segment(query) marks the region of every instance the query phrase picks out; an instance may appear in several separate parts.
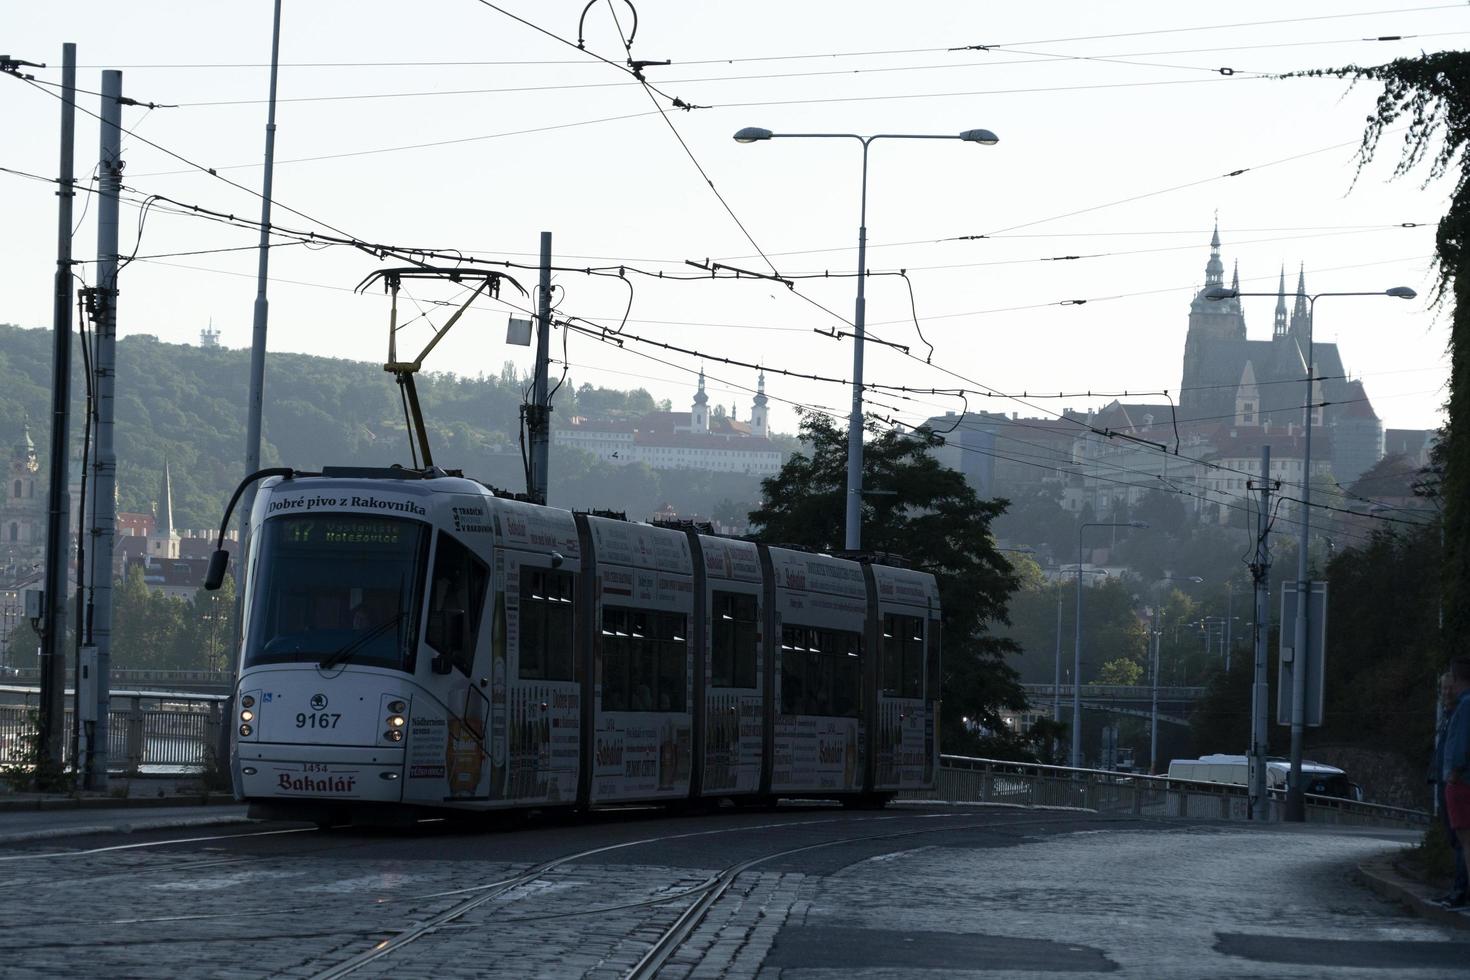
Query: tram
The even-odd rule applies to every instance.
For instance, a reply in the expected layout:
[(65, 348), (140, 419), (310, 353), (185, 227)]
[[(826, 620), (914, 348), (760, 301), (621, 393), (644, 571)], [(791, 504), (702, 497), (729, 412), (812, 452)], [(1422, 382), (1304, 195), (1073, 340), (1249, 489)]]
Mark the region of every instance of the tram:
[[(337, 820), (374, 810), (407, 813), (712, 801), (767, 802), (782, 797), (825, 798), (863, 805), (881, 804), (898, 792), (932, 787), (938, 757), (940, 612), (936, 579), (918, 571), (534, 505), (443, 470), (328, 468), (317, 474), (282, 471), (260, 481), (242, 580), (242, 634), (230, 760), (235, 794), (258, 814)], [(229, 558), (221, 549), (212, 561), (209, 585), (221, 581)]]

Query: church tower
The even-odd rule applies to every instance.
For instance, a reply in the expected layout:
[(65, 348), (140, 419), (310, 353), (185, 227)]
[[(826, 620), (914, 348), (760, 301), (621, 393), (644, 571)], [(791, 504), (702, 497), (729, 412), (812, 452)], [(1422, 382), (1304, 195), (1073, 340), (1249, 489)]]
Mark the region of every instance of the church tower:
[(754, 397), (750, 421), (752, 435), (756, 437), (768, 437), (768, 430), (767, 397), (765, 393), (765, 379), (763, 370), (759, 373), (757, 393)]
[(709, 433), (709, 423), (708, 397), (705, 390), (705, 375), (701, 367), (698, 378), (698, 388), (693, 400), (691, 415), (691, 431), (698, 433)]
[(149, 557), (163, 559), (176, 559), (180, 557), (180, 540), (173, 526), (171, 480), (170, 464), (165, 458), (163, 473), (161, 478), (154, 531), (147, 543)]
[[(1210, 255), (1206, 265), (1204, 285), (1191, 303), (1189, 322), (1189, 334), (1191, 338), (1231, 340), (1244, 340), (1247, 334), (1240, 299), (1210, 300), (1206, 295), (1210, 290), (1223, 287), (1223, 263), (1220, 257), (1220, 240), (1217, 223), (1210, 241)], [(1238, 264), (1235, 273), (1235, 282), (1238, 283)]]
[(41, 548), (44, 542), (45, 499), (36, 497), (36, 479), (39, 468), (36, 448), (26, 423), (23, 428), (22, 438), (13, 448), (8, 466), (7, 498), (0, 527), (0, 543), (11, 560), (31, 554)]
[[(1220, 239), (1217, 222), (1210, 241), (1210, 253), (1205, 270), (1205, 283), (1191, 302), (1185, 346), (1179, 404), (1186, 417), (1227, 416), (1234, 410), (1233, 398), (1224, 386), (1233, 385), (1238, 381), (1238, 368), (1227, 369), (1228, 360), (1221, 359), (1221, 347), (1236, 345), (1246, 340), (1246, 326), (1239, 298), (1216, 300), (1207, 298), (1209, 291), (1223, 287), (1224, 266), (1220, 256)], [(1234, 282), (1239, 282), (1237, 265)]]

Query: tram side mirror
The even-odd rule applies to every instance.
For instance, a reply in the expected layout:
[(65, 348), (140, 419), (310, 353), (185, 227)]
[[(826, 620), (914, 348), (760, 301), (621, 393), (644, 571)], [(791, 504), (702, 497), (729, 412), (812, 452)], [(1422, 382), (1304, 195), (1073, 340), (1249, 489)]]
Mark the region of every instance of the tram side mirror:
[(204, 583), (204, 588), (209, 591), (216, 591), (221, 587), (226, 573), (230, 557), (229, 552), (222, 549), (217, 549), (211, 555)]

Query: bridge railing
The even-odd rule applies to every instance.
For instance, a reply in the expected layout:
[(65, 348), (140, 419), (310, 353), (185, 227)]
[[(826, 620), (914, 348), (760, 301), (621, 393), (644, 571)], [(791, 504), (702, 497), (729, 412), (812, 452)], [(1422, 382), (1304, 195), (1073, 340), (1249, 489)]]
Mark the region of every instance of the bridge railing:
[[(1251, 819), (1247, 787), (1230, 784), (1174, 779), (1167, 777), (948, 755), (942, 755), (934, 792), (917, 796), (950, 802), (1072, 807), (1145, 816), (1243, 821)], [(1310, 795), (1305, 796), (1308, 821), (1335, 824), (1416, 828), (1429, 824), (1431, 815), (1423, 811)], [(1264, 821), (1281, 821), (1284, 799), (1274, 792), (1266, 803)]]
[[(1080, 693), (1083, 700), (1109, 700), (1152, 701), (1155, 689), (1147, 685), (1118, 685), (1082, 684)], [(1073, 695), (1074, 685), (1064, 684), (1057, 686), (1033, 683), (1021, 685), (1035, 707), (1042, 707), (1054, 698), (1054, 692), (1065, 702), (1069, 702)], [(1207, 688), (1196, 686), (1160, 686), (1157, 690), (1158, 700), (1170, 702), (1201, 700), (1206, 692)]]
[[(197, 689), (211, 689), (228, 690), (233, 680), (233, 675), (227, 671), (180, 669), (153, 669), (113, 668), (109, 674), (111, 686), (115, 688), (146, 688), (158, 690)], [(7, 683), (22, 684), (40, 684), (40, 668), (10, 668), (8, 673), (0, 679)], [(66, 683), (70, 684), (74, 682), (73, 670), (68, 669)]]
[[(218, 745), (225, 701), (224, 696), (155, 691), (114, 691), (110, 700), (108, 750), (111, 770), (126, 773), (200, 771), (208, 764), (211, 746)], [(28, 739), (34, 736), (38, 696), (33, 688), (3, 684), (0, 691), (0, 765), (24, 763)], [(70, 765), (73, 715), (69, 690), (64, 726), (64, 761)]]

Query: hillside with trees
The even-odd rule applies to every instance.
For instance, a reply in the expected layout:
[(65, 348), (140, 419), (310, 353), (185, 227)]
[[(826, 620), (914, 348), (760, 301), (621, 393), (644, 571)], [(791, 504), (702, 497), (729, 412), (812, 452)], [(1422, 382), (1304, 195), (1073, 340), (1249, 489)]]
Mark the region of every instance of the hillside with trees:
[[(171, 463), (175, 526), (199, 530), (217, 526), (226, 499), (243, 473), (249, 351), (163, 343), (148, 335), (131, 335), (117, 342), (116, 444), (120, 511), (147, 512), (152, 510), (165, 458)], [(399, 387), (378, 363), (273, 352), (267, 360), (261, 463), (310, 469), (328, 465), (382, 466), (411, 463)], [(526, 485), (519, 435), (520, 404), (530, 381), (507, 362), (497, 374), (421, 373), (418, 388), (437, 462), (494, 485), (520, 491)], [(682, 513), (737, 520), (759, 501), (759, 477), (688, 470), (654, 470), (643, 465), (607, 465), (574, 450), (554, 449), (551, 458), (551, 503), (565, 508), (622, 510), (641, 519), (666, 502)], [(0, 438), (7, 449), (17, 441), (27, 420), (46, 469), (51, 349), (51, 332), (0, 325)], [(632, 391), (567, 385), (554, 398), (556, 416), (634, 417), (667, 407), (642, 389)], [(78, 351), (73, 381), (73, 455), (79, 454), (85, 387)], [(776, 435), (775, 440), (794, 449), (796, 440)]]

